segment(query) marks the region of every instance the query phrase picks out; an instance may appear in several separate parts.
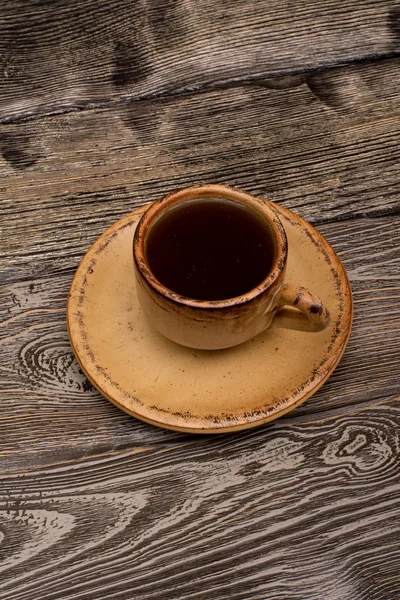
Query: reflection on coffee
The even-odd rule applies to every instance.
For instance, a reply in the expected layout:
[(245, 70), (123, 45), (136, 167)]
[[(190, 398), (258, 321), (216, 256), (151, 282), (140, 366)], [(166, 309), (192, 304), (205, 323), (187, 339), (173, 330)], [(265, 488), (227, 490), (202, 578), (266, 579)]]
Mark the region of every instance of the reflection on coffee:
[(249, 291), (261, 283), (270, 271), (274, 261), (275, 253), (274, 242), (266, 222), (254, 211), (236, 202), (220, 198), (207, 198), (188, 200), (170, 209), (153, 223), (148, 231), (145, 252), (147, 261), (154, 276), (166, 287), (173, 291), (189, 298), (204, 300), (219, 300), (236, 297)]

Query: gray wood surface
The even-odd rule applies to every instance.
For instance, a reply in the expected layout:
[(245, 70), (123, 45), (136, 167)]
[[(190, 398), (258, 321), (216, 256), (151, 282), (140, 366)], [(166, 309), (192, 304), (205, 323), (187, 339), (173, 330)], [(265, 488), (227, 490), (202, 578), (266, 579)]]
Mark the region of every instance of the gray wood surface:
[[(399, 400), (400, 392), (400, 171), (400, 10), (397, 2), (368, 0), (358, 2), (241, 0), (237, 2), (179, 0), (52, 2), (13, 0), (2, 5), (0, 17), (0, 600), (187, 600), (400, 600)], [(100, 396), (81, 373), (68, 341), (65, 313), (68, 290), (79, 260), (101, 232), (123, 214), (176, 188), (206, 182), (228, 183), (281, 203), (315, 224), (337, 251), (347, 270), (354, 293), (354, 327), (348, 348), (336, 372), (314, 397), (282, 419), (257, 430), (218, 437), (191, 436), (154, 428), (126, 416)]]
[(190, 442), (111, 451), (70, 463), (54, 464), (42, 470), (10, 475), (5, 479), (3, 526), (7, 575), (0, 583), (0, 598), (8, 600), (45, 599), (145, 599), (172, 598), (178, 600), (213, 598), (228, 599), (259, 598), (273, 599), (396, 600), (400, 594), (398, 571), (398, 540), (400, 535), (399, 460), (398, 434), (400, 423), (398, 408), (384, 404), (311, 424), (292, 420), (266, 429), (221, 437), (195, 438)]
[(3, 4), (0, 25), (0, 73), (4, 82), (0, 92), (0, 115), (3, 120), (86, 107), (96, 103), (118, 102), (128, 97), (145, 97), (239, 79), (250, 79), (273, 73), (284, 74), (375, 57), (389, 56), (399, 51), (399, 6), (396, 0), (365, 0), (359, 1), (307, 0), (282, 2), (278, 0), (236, 0), (230, 3), (223, 0), (138, 0), (132, 3), (121, 0), (57, 0), (57, 10), (50, 0), (10, 0)]

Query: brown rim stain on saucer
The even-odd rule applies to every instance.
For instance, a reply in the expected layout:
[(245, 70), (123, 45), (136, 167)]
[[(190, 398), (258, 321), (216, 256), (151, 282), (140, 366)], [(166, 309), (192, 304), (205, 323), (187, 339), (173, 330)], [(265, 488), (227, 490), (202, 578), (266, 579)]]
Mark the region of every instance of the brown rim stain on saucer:
[(257, 426), (281, 416), (305, 401), (320, 388), (336, 367), (344, 351), (350, 334), (352, 317), (352, 302), (350, 286), (341, 262), (327, 241), (310, 225), (286, 208), (270, 203), (282, 221), (288, 238), (289, 248), (286, 281), (316, 290), (331, 313), (331, 322), (328, 328), (319, 333), (307, 333), (282, 329), (272, 329), (235, 348), (217, 351), (198, 351), (179, 346), (160, 335), (146, 322), (137, 301), (133, 271), (132, 240), (137, 223), (147, 206), (140, 208), (112, 225), (94, 244), (83, 259), (75, 275), (69, 295), (67, 319), (72, 347), (83, 370), (94, 386), (109, 400), (126, 412), (151, 424), (171, 429), (195, 433), (221, 433)]

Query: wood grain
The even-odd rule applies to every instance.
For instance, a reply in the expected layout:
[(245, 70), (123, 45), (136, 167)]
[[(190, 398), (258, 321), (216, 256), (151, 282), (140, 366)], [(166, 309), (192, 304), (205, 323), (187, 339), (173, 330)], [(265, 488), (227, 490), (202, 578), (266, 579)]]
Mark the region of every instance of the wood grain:
[(283, 3), (279, 0), (237, 1), (230, 3), (220, 0), (197, 3), (190, 0), (141, 0), (134, 2), (119, 0), (59, 0), (55, 11), (53, 2), (40, 0), (11, 0), (3, 5), (0, 32), (0, 115), (3, 120), (89, 107), (96, 103), (105, 103), (202, 87), (207, 84), (235, 79), (249, 79), (278, 73), (283, 74), (373, 57), (392, 55), (400, 50), (398, 4), (393, 0), (361, 0), (357, 2), (324, 0)]
[(397, 565), (400, 548), (400, 500), (398, 492), (400, 456), (399, 437), (399, 403), (319, 422), (318, 427), (304, 423), (278, 424), (262, 430), (215, 438), (194, 439), (192, 443), (111, 454), (74, 463), (3, 477), (1, 501), (2, 559), (1, 600), (72, 600), (187, 599), (350, 600), (398, 600), (400, 593)]
[[(0, 31), (0, 600), (225, 600), (399, 600), (400, 502), (399, 498), (400, 276), (399, 231), (400, 209), (400, 9), (396, 0), (247, 1), (124, 0), (11, 0), (1, 6)], [(65, 311), (69, 285), (80, 258), (98, 235), (121, 215), (180, 186), (208, 182), (227, 183), (280, 202), (316, 224), (341, 256), (353, 287), (355, 306), (354, 330), (347, 350), (335, 374), (310, 401), (283, 419), (256, 430), (216, 438), (185, 435), (154, 428), (125, 415), (100, 396), (87, 382), (72, 354), (66, 330)]]
[(128, 103), (123, 106), (41, 119), (32, 122), (3, 126), (1, 175), (0, 196), (3, 224), (0, 258), (3, 282), (31, 278), (33, 261), (35, 278), (62, 269), (74, 268), (89, 245), (114, 220), (146, 201), (153, 200), (177, 188), (196, 183), (226, 183), (275, 200), (292, 209), (314, 223), (399, 211), (400, 149), (400, 58), (317, 73), (306, 80), (271, 80), (174, 98)]
[[(73, 275), (72, 269), (45, 277), (5, 285), (0, 295), (1, 414), (0, 427), (7, 468), (13, 470), (56, 461), (67, 461), (113, 449), (173, 443), (186, 440), (187, 436), (162, 431), (136, 421), (118, 410), (91, 388), (73, 356), (68, 338), (65, 315), (68, 291)], [(400, 292), (399, 216), (395, 215), (370, 219), (361, 219), (321, 225), (319, 229), (332, 244), (343, 261), (353, 289), (355, 310), (353, 332), (346, 352), (337, 370), (319, 392), (291, 415), (317, 422), (324, 414), (344, 411), (353, 405), (367, 405), (400, 395)]]

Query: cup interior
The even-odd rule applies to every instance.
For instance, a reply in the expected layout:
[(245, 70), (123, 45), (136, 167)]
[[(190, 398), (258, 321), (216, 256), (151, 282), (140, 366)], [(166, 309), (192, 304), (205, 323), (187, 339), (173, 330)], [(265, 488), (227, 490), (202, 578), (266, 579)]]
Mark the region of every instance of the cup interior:
[(159, 291), (193, 302), (229, 302), (253, 295), (276, 277), (286, 241), (283, 229), (272, 211), (265, 202), (239, 191), (223, 186), (205, 186), (177, 192), (153, 204), (144, 215), (135, 233), (134, 250), (136, 264), (149, 283)]

